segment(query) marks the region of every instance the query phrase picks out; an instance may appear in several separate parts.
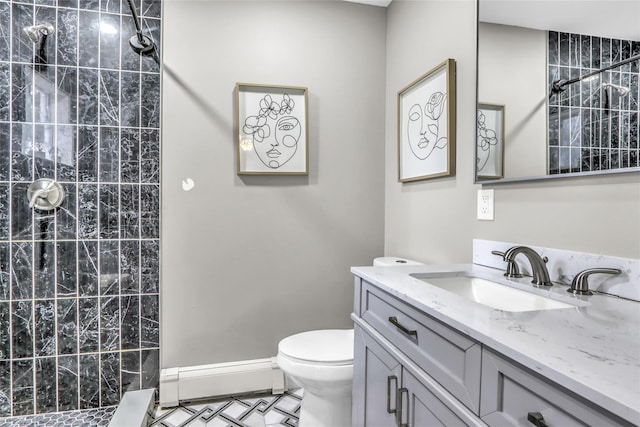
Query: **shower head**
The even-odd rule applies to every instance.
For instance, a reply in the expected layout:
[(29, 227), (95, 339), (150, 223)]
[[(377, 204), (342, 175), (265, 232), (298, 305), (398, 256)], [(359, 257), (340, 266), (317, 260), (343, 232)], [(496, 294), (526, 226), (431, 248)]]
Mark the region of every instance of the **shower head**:
[(42, 34), (47, 36), (54, 33), (54, 26), (49, 23), (44, 23), (26, 27), (23, 28), (23, 33), (34, 43), (38, 43)]
[(626, 96), (630, 91), (630, 88), (622, 86), (609, 83), (605, 83), (601, 86), (605, 89), (609, 88), (617, 90), (619, 96), (622, 97)]

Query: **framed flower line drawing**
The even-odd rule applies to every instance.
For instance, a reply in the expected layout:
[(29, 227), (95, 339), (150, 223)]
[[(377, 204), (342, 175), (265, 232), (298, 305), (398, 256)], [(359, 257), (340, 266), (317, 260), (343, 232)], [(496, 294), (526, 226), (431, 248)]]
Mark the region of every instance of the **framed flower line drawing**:
[(455, 60), (447, 59), (401, 90), (398, 94), (398, 181), (407, 182), (453, 175), (455, 170)]
[(505, 118), (505, 109), (504, 105), (499, 105), (483, 103), (479, 103), (477, 113), (476, 169), (478, 179), (489, 179), (502, 178), (504, 175), (503, 168), (504, 170)]
[(308, 102), (307, 87), (292, 87), (237, 83), (235, 88), (236, 112), (237, 175), (264, 175), (268, 174), (287, 175), (308, 175)]

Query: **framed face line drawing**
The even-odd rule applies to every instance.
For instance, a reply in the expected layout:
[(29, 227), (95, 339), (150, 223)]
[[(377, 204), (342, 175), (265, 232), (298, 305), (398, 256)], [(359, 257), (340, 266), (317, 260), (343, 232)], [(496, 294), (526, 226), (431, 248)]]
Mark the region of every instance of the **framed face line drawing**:
[(455, 71), (455, 60), (447, 59), (398, 92), (398, 181), (405, 182), (448, 176), (455, 173)]
[(306, 87), (295, 87), (237, 83), (235, 88), (236, 104), (236, 117), (237, 175), (308, 175), (308, 95)]
[(503, 178), (504, 161), (505, 109), (504, 105), (500, 105), (483, 103), (479, 103), (477, 114), (477, 145), (476, 150), (477, 156), (476, 163), (477, 179), (488, 179)]

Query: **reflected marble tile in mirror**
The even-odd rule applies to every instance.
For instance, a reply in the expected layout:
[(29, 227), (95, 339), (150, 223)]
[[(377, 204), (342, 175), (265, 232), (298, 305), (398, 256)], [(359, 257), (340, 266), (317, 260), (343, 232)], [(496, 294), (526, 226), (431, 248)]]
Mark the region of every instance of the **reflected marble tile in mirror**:
[[(613, 2), (601, 1), (538, 2), (526, 1), (517, 3), (491, 0), (478, 0), (478, 105), (502, 106), (501, 120), (479, 123), (476, 151), (478, 159), (475, 176), (477, 182), (502, 182), (640, 171), (639, 116), (640, 28), (634, 20), (640, 13), (640, 1)], [(479, 167), (488, 162), (502, 167), (500, 173), (485, 174)], [(501, 123), (505, 130), (486, 128), (494, 123)], [(554, 83), (559, 83), (563, 89), (555, 93), (551, 90)], [(488, 145), (487, 135), (493, 137)], [(552, 10), (544, 10), (548, 3)], [(488, 154), (487, 148), (496, 150)], [(479, 109), (479, 119), (484, 111)]]

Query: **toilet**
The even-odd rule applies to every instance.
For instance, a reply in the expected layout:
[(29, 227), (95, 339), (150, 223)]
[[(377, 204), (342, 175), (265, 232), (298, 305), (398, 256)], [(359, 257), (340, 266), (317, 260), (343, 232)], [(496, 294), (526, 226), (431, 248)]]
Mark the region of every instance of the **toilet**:
[[(328, 329), (303, 332), (285, 338), (278, 343), (277, 364), (288, 378), (304, 389), (303, 397), (299, 417), (298, 427), (349, 427), (353, 424), (351, 418), (354, 341), (354, 330)], [(374, 266), (411, 265), (419, 265), (420, 263), (410, 260), (392, 257), (381, 257), (374, 260)]]
[(324, 427), (351, 426), (351, 403), (353, 368), (353, 329), (345, 330), (330, 329), (304, 332), (284, 338), (278, 345), (277, 363), (283, 373), (304, 389), (299, 418), (299, 427), (311, 426)]

